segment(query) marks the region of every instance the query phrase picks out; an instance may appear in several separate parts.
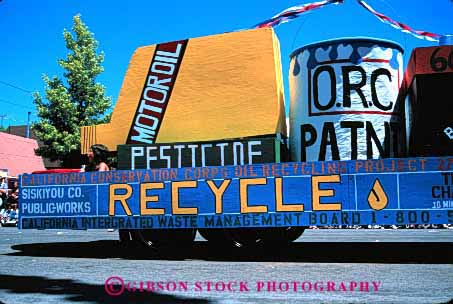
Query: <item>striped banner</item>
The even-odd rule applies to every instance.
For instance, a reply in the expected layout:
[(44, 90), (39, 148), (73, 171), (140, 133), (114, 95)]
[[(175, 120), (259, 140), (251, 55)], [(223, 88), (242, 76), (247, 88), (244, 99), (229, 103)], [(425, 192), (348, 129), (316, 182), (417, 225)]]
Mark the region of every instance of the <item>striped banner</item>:
[(390, 25), (395, 28), (400, 30), (403, 32), (411, 34), (417, 38), (435, 42), (439, 41), (441, 35), (425, 31), (415, 30), (408, 26), (400, 22), (394, 20), (388, 17), (383, 14), (376, 11), (369, 5), (365, 1), (361, 0), (357, 0), (360, 5), (367, 10), (377, 17), (381, 21)]
[(326, 0), (292, 7), (285, 10), (271, 18), (260, 23), (255, 26), (255, 28), (274, 27), (287, 22), (293, 19), (297, 18), (302, 14), (310, 11), (316, 9), (323, 7), (330, 4), (336, 4), (343, 3), (344, 0)]
[[(291, 7), (285, 10), (271, 18), (255, 25), (255, 28), (271, 27), (275, 27), (283, 23), (285, 23), (297, 18), (301, 15), (312, 10), (320, 8), (330, 4), (340, 4), (344, 2), (344, 0), (325, 0), (297, 6)], [(413, 29), (407, 25), (395, 20), (394, 20), (387, 16), (374, 10), (369, 4), (362, 0), (356, 0), (361, 6), (374, 15), (380, 20), (403, 32), (408, 33), (420, 39), (437, 42), (444, 36), (434, 33)]]

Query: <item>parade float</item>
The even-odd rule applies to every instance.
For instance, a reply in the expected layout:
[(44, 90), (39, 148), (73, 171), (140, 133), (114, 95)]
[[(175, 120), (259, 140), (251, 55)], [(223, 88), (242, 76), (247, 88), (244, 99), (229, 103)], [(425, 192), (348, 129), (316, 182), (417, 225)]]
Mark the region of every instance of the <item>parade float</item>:
[(414, 49), (404, 72), (403, 67), (403, 48), (394, 42), (368, 37), (341, 38), (303, 46), (291, 53), (289, 131), (286, 122), (284, 92), (279, 43), (273, 27), (307, 11), (340, 2), (331, 0), (291, 8), (251, 29), (141, 47), (132, 55), (110, 123), (81, 127), (81, 150), (85, 155), (93, 144), (103, 144), (118, 157), (118, 170), (102, 172), (43, 174), (25, 174), (21, 176), (20, 229), (119, 229), (122, 241), (139, 242), (152, 247), (183, 246), (192, 242), (197, 231), (211, 243), (244, 247), (260, 244), (284, 244), (297, 239), (308, 226), (344, 226), (428, 224), (453, 224), (453, 123), (451, 113), (451, 91), (449, 84), (453, 82), (453, 44), (451, 36), (416, 31), (375, 11), (363, 1), (357, 2), (380, 19), (419, 37), (440, 42), (439, 46)]

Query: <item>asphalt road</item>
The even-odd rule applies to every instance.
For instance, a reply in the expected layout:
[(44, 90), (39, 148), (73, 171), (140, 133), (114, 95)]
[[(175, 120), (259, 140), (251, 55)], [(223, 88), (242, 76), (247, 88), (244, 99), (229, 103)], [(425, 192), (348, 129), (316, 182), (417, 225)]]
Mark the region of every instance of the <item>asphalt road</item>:
[[(0, 302), (5, 303), (226, 303), (446, 303), (453, 299), (453, 230), (309, 230), (296, 242), (285, 248), (268, 248), (249, 252), (211, 248), (199, 238), (192, 249), (180, 249), (165, 256), (156, 256), (144, 249), (123, 249), (117, 242), (117, 233), (105, 231), (42, 231), (28, 230), (20, 231), (15, 228), (0, 228)], [(112, 276), (120, 277), (110, 279), (106, 292), (105, 281)], [(140, 292), (140, 281), (144, 282)]]

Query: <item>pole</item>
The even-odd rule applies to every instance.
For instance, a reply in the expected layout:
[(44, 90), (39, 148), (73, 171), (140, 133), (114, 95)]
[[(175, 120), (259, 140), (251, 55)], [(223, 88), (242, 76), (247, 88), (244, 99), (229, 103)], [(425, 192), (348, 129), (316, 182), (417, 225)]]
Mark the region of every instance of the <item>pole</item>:
[(7, 115), (2, 114), (4, 115), (0, 115), (0, 119), (1, 121), (0, 125), (0, 129), (3, 129), (3, 121), (6, 116)]
[(28, 112), (27, 125), (26, 134), (26, 138), (30, 138), (30, 117), (31, 113), (29, 110)]

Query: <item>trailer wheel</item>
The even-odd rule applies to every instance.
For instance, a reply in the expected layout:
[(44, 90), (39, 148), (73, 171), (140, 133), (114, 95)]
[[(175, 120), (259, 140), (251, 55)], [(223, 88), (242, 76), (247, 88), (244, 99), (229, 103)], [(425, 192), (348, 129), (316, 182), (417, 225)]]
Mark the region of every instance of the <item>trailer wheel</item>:
[(263, 228), (262, 236), (264, 244), (288, 244), (298, 239), (302, 235), (306, 228), (307, 227), (303, 227), (296, 226), (292, 227), (288, 227), (268, 228)]
[(131, 237), (131, 231), (129, 230), (123, 229), (119, 229), (119, 239), (120, 243), (125, 244), (126, 244), (133, 240)]
[(254, 247), (261, 244), (261, 239), (259, 229), (251, 228), (239, 228), (225, 229), (220, 228), (216, 229), (198, 229), (198, 231), (202, 237), (206, 239), (210, 244), (214, 244), (215, 246), (232, 247), (238, 248), (249, 247)]
[(134, 248), (142, 246), (140, 240), (137, 236), (137, 230), (119, 229), (119, 243), (121, 247), (126, 248)]
[(145, 229), (141, 230), (137, 230), (136, 234), (140, 241), (146, 246), (153, 249), (159, 249), (176, 247), (181, 248), (185, 246), (190, 246), (194, 240), (196, 233), (196, 229)]
[(229, 238), (224, 229), (198, 229), (199, 234), (211, 244), (222, 245), (226, 245), (230, 242)]
[[(223, 243), (227, 242), (238, 248), (249, 248), (253, 247), (279, 244), (280, 245), (288, 244), (298, 239), (303, 233), (306, 227), (273, 227), (269, 228), (246, 228), (222, 229), (224, 235), (224, 239)], [(221, 239), (222, 235), (213, 236)]]
[(256, 247), (263, 244), (263, 240), (261, 230), (260, 228), (235, 228), (231, 229), (225, 229), (225, 233), (226, 233), (233, 246), (239, 248), (245, 248)]

